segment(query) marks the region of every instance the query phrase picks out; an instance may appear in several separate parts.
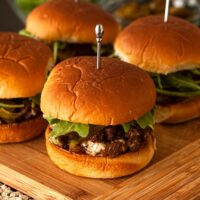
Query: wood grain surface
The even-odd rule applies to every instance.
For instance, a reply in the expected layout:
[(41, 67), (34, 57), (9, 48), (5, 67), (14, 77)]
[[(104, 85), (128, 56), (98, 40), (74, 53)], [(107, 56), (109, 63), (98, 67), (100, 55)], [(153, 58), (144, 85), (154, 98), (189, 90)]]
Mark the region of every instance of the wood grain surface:
[(112, 199), (118, 200), (123, 199), (148, 199), (166, 199), (170, 199), (170, 197), (174, 197), (175, 199), (186, 200), (200, 194), (200, 149), (199, 151), (200, 143), (200, 139), (194, 142), (170, 156), (163, 160), (153, 165), (144, 171), (130, 178), (126, 181), (119, 185), (119, 188), (112, 191), (107, 194), (95, 199), (111, 200)]
[(155, 133), (157, 140), (157, 150), (154, 158), (148, 167), (142, 171), (134, 175), (123, 178), (104, 180), (99, 180), (77, 177), (64, 172), (57, 168), (49, 159), (45, 149), (43, 136), (39, 137), (34, 140), (25, 143), (6, 145), (0, 145), (0, 181), (5, 183), (37, 199), (49, 200), (54, 199), (62, 200), (63, 199), (78, 199), (82, 200), (95, 199), (154, 199), (191, 199), (200, 200), (200, 120), (194, 120), (194, 121), (176, 126), (165, 126), (157, 125), (155, 129)]

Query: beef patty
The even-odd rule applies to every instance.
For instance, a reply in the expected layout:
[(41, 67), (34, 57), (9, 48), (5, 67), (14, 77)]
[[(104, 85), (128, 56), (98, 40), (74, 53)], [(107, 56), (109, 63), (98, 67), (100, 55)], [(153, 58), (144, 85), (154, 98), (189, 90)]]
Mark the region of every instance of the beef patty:
[(126, 153), (130, 151), (135, 152), (139, 150), (145, 146), (148, 136), (153, 133), (151, 128), (149, 127), (142, 129), (139, 125), (135, 124), (136, 125), (132, 125), (128, 132), (126, 133), (121, 125), (113, 126), (108, 126), (104, 127), (91, 125), (89, 135), (85, 138), (81, 138), (76, 132), (72, 132), (67, 134), (63, 136), (59, 136), (58, 139), (59, 143), (58, 144), (59, 147), (71, 152), (82, 154), (87, 154), (93, 156), (105, 156), (113, 158), (122, 154)]

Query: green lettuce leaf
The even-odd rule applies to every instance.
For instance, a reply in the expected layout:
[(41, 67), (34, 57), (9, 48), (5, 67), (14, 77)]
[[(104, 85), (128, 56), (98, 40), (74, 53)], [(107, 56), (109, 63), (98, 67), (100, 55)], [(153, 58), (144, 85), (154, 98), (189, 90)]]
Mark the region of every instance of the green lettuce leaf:
[(0, 108), (0, 118), (4, 119), (4, 121), (6, 121), (8, 123), (12, 123), (18, 118), (25, 114), (27, 111), (26, 109), (22, 109), (18, 112), (14, 112), (7, 110), (3, 108)]
[(22, 108), (26, 105), (22, 104), (9, 104), (0, 102), (0, 108)]
[(31, 97), (27, 99), (11, 99), (7, 100), (3, 99), (0, 100), (0, 118), (1, 118), (8, 123), (12, 123), (16, 121), (15, 120), (19, 118), (23, 115), (28, 111), (28, 107), (30, 104), (31, 102), (31, 107), (34, 108), (35, 106), (40, 104), (40, 94), (37, 95), (33, 97)]
[(168, 95), (166, 96), (181, 97), (189, 97), (187, 98), (192, 97), (198, 96), (200, 95), (200, 91), (183, 92), (181, 92), (166, 90), (156, 89), (157, 93), (159, 94)]
[(123, 130), (124, 128), (125, 133), (127, 133), (131, 127), (134, 123), (135, 122), (128, 122), (130, 123), (126, 123), (122, 124)]
[(137, 120), (136, 121), (139, 126), (143, 129), (146, 129), (144, 128), (149, 127), (153, 129), (153, 114), (150, 112), (149, 112)]
[(34, 96), (29, 98), (30, 101), (32, 101), (32, 104), (31, 105), (33, 109), (35, 106), (36, 105), (40, 105), (40, 102), (41, 94), (38, 94)]
[(178, 72), (166, 75), (162, 75), (153, 73), (150, 73), (150, 74), (153, 79), (157, 89), (157, 93), (169, 96), (180, 97), (190, 97), (199, 96), (200, 94), (200, 69), (196, 69), (189, 71), (190, 70), (186, 71)]
[(18, 32), (20, 35), (32, 38), (34, 38), (34, 36), (30, 33), (24, 29), (23, 29)]
[(75, 123), (70, 122), (56, 119), (54, 119), (50, 117), (44, 117), (51, 125), (52, 131), (50, 133), (50, 137), (53, 143), (58, 144), (57, 138), (60, 136), (65, 135), (68, 133), (72, 132), (76, 132), (78, 133), (80, 137), (87, 137), (89, 133), (89, 125), (85, 124)]
[(14, 99), (11, 99), (6, 101), (4, 100), (0, 100), (0, 118), (7, 122), (7, 123), (11, 123), (15, 122), (15, 120), (19, 118), (27, 112), (27, 110), (25, 104), (24, 105), (23, 100), (19, 101)]
[[(88, 124), (74, 123), (66, 121), (60, 120), (50, 117), (48, 117), (44, 115), (43, 117), (46, 119), (51, 126), (52, 131), (50, 133), (50, 137), (53, 143), (57, 144), (59, 143), (57, 139), (58, 139), (59, 136), (65, 135), (72, 132), (76, 132), (78, 133), (80, 137), (87, 137), (89, 133), (90, 127)], [(122, 124), (122, 128), (123, 127), (125, 132), (128, 132), (132, 125), (133, 125), (136, 123), (143, 129), (144, 129), (149, 126), (149, 127), (153, 128), (153, 116), (151, 112), (149, 112), (140, 118), (136, 121), (133, 121), (128, 123)], [(104, 128), (101, 126), (98, 127), (94, 126), (97, 130)]]
[(43, 118), (47, 120), (50, 125), (52, 125), (59, 122), (59, 120), (48, 116), (48, 117), (44, 115), (43, 114)]
[(133, 124), (134, 125), (136, 123), (143, 129), (144, 129), (148, 127), (152, 128), (153, 130), (153, 116), (152, 112), (149, 112), (147, 113), (143, 116), (138, 119), (138, 120), (127, 123), (122, 124), (122, 126), (125, 132), (127, 133)]
[(200, 69), (195, 69), (191, 71), (193, 73), (191, 74), (198, 75), (200, 76)]
[(58, 56), (58, 50), (64, 50), (62, 49), (66, 48), (67, 44), (65, 41), (65, 43), (63, 42), (59, 42), (57, 41), (53, 43), (53, 53), (54, 63), (56, 63)]
[(167, 76), (168, 81), (170, 82), (173, 87), (184, 91), (184, 89), (189, 91), (194, 90), (194, 91), (199, 90), (200, 92), (200, 86), (197, 84), (195, 82), (191, 77), (182, 75), (175, 74), (171, 74)]

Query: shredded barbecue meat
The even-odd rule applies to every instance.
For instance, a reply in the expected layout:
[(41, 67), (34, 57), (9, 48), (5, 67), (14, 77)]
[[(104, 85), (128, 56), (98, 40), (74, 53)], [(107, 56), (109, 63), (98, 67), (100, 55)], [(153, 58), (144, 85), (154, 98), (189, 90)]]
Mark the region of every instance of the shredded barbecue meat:
[(148, 127), (149, 128), (143, 129), (137, 125), (133, 125), (127, 133), (125, 133), (123, 128), (120, 124), (116, 126), (98, 127), (94, 126), (90, 131), (88, 138), (82, 138), (75, 132), (69, 133), (63, 136), (59, 136), (58, 140), (60, 147), (69, 151), (81, 154), (87, 154), (93, 156), (104, 156), (113, 158), (130, 151), (135, 152), (141, 149), (146, 143), (149, 134), (152, 134), (152, 129)]

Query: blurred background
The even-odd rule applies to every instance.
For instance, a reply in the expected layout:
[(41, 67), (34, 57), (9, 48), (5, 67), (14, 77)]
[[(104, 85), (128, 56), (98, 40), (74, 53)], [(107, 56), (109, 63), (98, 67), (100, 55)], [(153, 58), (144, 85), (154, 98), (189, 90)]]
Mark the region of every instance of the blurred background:
[[(102, 7), (113, 14), (123, 26), (125, 26), (134, 20), (140, 17), (147, 15), (159, 14), (163, 14), (165, 6), (165, 0), (84, 0), (96, 4)], [(17, 31), (23, 28), (26, 16), (32, 9), (48, 0), (0, 0), (0, 31)], [(170, 11), (170, 15), (174, 15), (183, 18), (192, 22), (199, 26), (200, 26), (200, 0), (171, 0)]]
[(0, 31), (17, 31), (22, 28), (24, 27), (23, 23), (13, 10), (11, 8), (9, 2), (4, 0), (0, 0)]

